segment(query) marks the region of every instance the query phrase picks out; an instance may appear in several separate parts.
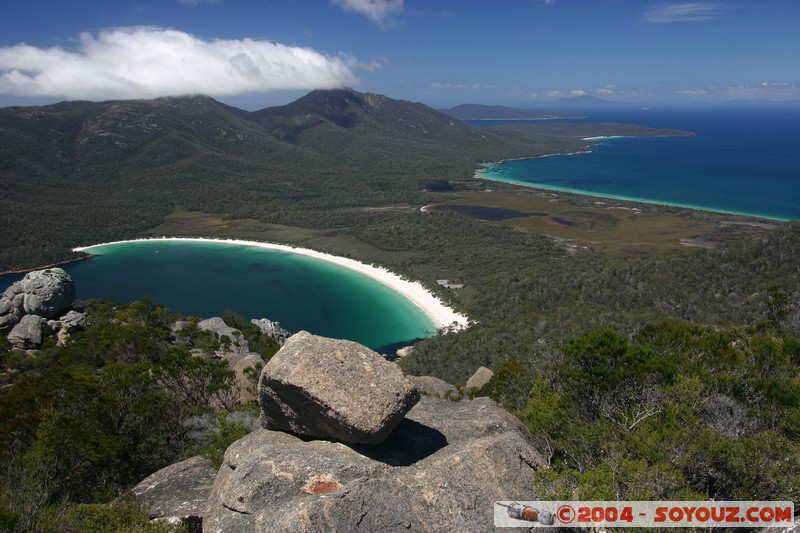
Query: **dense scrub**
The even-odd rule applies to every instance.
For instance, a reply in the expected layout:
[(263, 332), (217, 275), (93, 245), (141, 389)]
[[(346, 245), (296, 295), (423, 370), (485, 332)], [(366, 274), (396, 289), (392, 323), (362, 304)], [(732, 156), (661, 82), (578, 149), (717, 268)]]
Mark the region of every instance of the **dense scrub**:
[(800, 424), (800, 338), (790, 336), (766, 323), (754, 328), (713, 328), (677, 320), (645, 326), (630, 337), (606, 328), (574, 338), (544, 366), (530, 361), (508, 360), (501, 364), (494, 379), (482, 390), (510, 409), (527, 425), (552, 468), (538, 472), (533, 483), (544, 498), (598, 500), (798, 500), (800, 496)]
[[(89, 301), (87, 308), (90, 323), (85, 331), (74, 333), (66, 347), (57, 347), (53, 337), (35, 354), (12, 349), (5, 343), (0, 350), (0, 363), (5, 386), (0, 391), (0, 444), (4, 467), (0, 475), (0, 529), (19, 531), (59, 530), (64, 531), (108, 530), (91, 524), (124, 519), (129, 513), (138, 513), (135, 502), (119, 502), (111, 508), (88, 505), (111, 501), (156, 470), (193, 455), (205, 454), (218, 464), (227, 445), (248, 431), (230, 412), (237, 400), (232, 387), (235, 378), (226, 361), (208, 356), (219, 346), (196, 328), (189, 328), (176, 340), (170, 328), (179, 317), (149, 301), (119, 304), (103, 301)], [(241, 329), (264, 354), (273, 354), (278, 347), (247, 328)], [(229, 323), (238, 325), (236, 317), (226, 317)]]

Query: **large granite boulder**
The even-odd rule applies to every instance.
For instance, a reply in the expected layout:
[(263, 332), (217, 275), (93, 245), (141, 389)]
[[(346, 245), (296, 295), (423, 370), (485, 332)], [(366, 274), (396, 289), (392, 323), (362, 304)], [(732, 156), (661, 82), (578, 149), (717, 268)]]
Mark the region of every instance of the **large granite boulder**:
[[(62, 268), (51, 268), (29, 272), (23, 279), (15, 283), (7, 289), (0, 298), (0, 315), (14, 314), (18, 321), (25, 315), (36, 315), (46, 318), (56, 318), (69, 308), (75, 299), (75, 287), (74, 280)], [(3, 320), (4, 324), (10, 321)]]
[(16, 348), (25, 349), (35, 349), (41, 346), (47, 321), (43, 317), (36, 315), (24, 315), (21, 319), (13, 328), (7, 337), (8, 341)]
[(259, 399), (264, 427), (322, 439), (332, 439), (350, 443), (375, 444), (383, 441), (419, 399), (419, 392), (403, 375), (399, 368), (368, 348), (352, 341), (324, 338), (302, 331), (289, 338), (279, 352), (264, 366), (259, 383)]
[(224, 532), (396, 532), (493, 531), (493, 502), (500, 500), (535, 500), (539, 498), (531, 483), (533, 472), (544, 464), (540, 454), (531, 446), (528, 433), (516, 419), (488, 398), (457, 402), (425, 396), (407, 415), (385, 442), (379, 445), (347, 445), (326, 440), (310, 440), (282, 432), (259, 429), (229, 446), (210, 493), (203, 521), (204, 531)]
[(186, 524), (190, 530), (200, 532), (204, 507), (215, 478), (216, 471), (208, 460), (201, 456), (196, 456), (184, 461), (171, 465), (152, 474), (133, 488), (131, 492), (141, 500), (149, 514), (150, 518), (174, 524)]

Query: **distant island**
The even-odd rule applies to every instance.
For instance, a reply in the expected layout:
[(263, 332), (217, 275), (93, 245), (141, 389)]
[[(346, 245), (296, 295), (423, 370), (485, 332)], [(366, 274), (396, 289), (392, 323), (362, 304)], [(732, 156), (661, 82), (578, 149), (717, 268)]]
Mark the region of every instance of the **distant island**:
[(449, 109), (441, 110), (445, 113), (461, 120), (547, 120), (569, 118), (583, 118), (586, 116), (582, 114), (568, 112), (513, 108), (502, 106), (493, 106), (474, 104), (464, 104)]

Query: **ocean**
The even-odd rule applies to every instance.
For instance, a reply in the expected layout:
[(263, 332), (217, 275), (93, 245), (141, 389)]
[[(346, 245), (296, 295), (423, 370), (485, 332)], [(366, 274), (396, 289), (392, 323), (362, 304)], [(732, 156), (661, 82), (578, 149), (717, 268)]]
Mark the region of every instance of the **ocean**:
[[(490, 163), (478, 173), (485, 179), (504, 181), (533, 187), (659, 204), (782, 220), (800, 220), (800, 108), (779, 108), (699, 107), (695, 108), (618, 108), (586, 111), (588, 118), (571, 120), (595, 122), (625, 122), (660, 128), (676, 128), (696, 133), (696, 137), (633, 137), (601, 139), (590, 153)], [(474, 124), (491, 126), (500, 122), (470, 121)]]
[[(78, 298), (105, 298), (120, 302), (138, 300), (149, 294), (155, 302), (166, 306), (172, 311), (204, 318), (233, 312), (246, 318), (266, 318), (278, 322), (290, 332), (305, 330), (321, 336), (353, 340), (382, 353), (392, 353), (396, 348), (435, 334), (437, 329), (423, 311), (402, 295), (371, 278), (332, 263), (296, 254), (222, 242), (138, 241), (92, 248), (93, 258), (61, 266), (75, 279)], [(24, 275), (0, 276), (0, 292)]]

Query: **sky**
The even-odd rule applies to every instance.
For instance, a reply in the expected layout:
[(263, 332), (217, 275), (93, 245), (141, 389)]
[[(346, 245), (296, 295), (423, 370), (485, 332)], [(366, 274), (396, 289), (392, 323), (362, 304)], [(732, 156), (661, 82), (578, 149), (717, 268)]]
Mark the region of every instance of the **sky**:
[(0, 106), (46, 104), (66, 100), (98, 101), (203, 94), (249, 111), (287, 103), (316, 88), (346, 87), (443, 108), (468, 103), (532, 108), (565, 97), (588, 95), (618, 102), (645, 104), (718, 103), (736, 99), (800, 100), (800, 0), (653, 1), (649, 0), (24, 0), (0, 0)]

